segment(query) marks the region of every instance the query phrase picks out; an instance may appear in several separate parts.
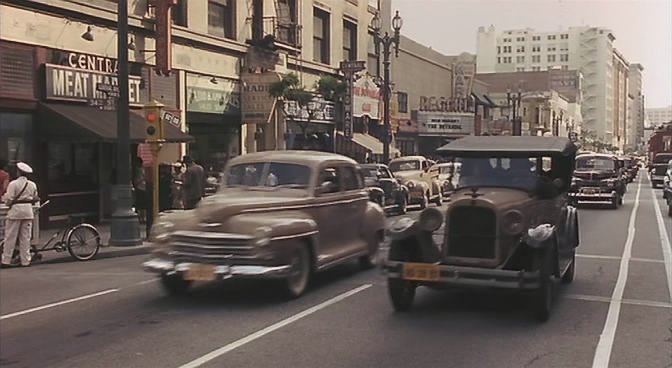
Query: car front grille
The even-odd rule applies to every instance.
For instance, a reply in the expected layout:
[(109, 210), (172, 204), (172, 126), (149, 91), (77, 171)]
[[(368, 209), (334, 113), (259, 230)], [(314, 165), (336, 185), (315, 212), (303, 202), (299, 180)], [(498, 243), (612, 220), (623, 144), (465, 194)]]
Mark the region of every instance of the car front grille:
[(491, 209), (480, 207), (465, 206), (455, 208), (451, 211), (449, 220), (447, 257), (458, 257), (473, 258), (492, 259), (496, 257), (496, 241), (497, 237), (496, 216), (495, 212)]
[(665, 174), (667, 170), (667, 165), (658, 165), (660, 166), (656, 166), (654, 170), (654, 175), (661, 176), (665, 175)]
[(231, 259), (237, 259), (252, 258), (254, 247), (250, 245), (249, 238), (235, 234), (231, 234), (199, 232), (200, 233), (176, 233), (171, 236), (172, 254), (176, 260), (186, 262), (207, 262), (215, 263)]

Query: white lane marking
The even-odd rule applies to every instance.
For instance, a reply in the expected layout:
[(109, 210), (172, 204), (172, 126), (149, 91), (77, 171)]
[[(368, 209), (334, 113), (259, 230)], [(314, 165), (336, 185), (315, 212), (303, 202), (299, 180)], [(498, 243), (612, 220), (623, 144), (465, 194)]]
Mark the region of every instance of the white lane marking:
[(638, 182), (637, 191), (630, 217), (628, 228), (627, 237), (620, 263), (620, 268), (616, 284), (609, 305), (608, 313), (605, 322), (595, 353), (592, 366), (594, 368), (608, 368), (614, 340), (619, 318), (621, 304), (628, 275), (630, 259), (636, 230), (635, 223), (639, 206), (642, 182), (640, 177)]
[(365, 284), (354, 289), (336, 296), (321, 303), (260, 330), (215, 350), (199, 358), (180, 366), (179, 368), (193, 368), (198, 367), (216, 358), (242, 346), (260, 338), (268, 334), (321, 310), (339, 302), (371, 287), (373, 284)]
[(651, 192), (654, 198), (654, 210), (655, 210), (663, 256), (667, 280), (668, 292), (671, 304), (672, 302), (672, 244), (670, 244), (670, 240), (658, 201), (656, 197), (656, 193), (652, 187)]
[[(634, 299), (624, 299), (620, 301), (623, 304), (651, 307), (666, 308), (672, 308), (672, 303)], [(577, 294), (570, 294), (563, 296), (568, 299), (587, 301), (609, 303), (613, 300), (608, 297), (587, 295)], [(616, 302), (619, 302), (617, 299)]]
[(82, 296), (40, 306), (16, 312), (0, 316), (0, 320), (8, 319), (35, 312), (50, 308), (56, 307), (62, 305), (76, 302), (112, 293), (119, 291), (121, 289), (110, 289), (102, 291)]
[[(576, 254), (576, 258), (596, 259), (607, 260), (621, 260), (621, 257), (617, 256), (596, 255), (584, 254)], [(663, 260), (644, 258), (631, 257), (629, 261), (637, 262), (654, 263), (658, 263), (663, 264), (664, 262)]]

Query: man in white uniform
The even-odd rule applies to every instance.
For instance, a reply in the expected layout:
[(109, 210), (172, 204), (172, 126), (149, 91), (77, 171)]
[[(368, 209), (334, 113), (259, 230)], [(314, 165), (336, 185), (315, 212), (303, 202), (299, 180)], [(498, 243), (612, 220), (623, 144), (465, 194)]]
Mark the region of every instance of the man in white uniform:
[(9, 183), (6, 193), (2, 198), (3, 202), (9, 207), (6, 222), (4, 245), (4, 250), (2, 256), (2, 266), (7, 268), (11, 263), (13, 254), (17, 241), (19, 245), (21, 265), (25, 267), (30, 265), (30, 247), (32, 231), (32, 224), (34, 216), (32, 205), (39, 200), (37, 188), (36, 184), (25, 176), (33, 172), (32, 167), (20, 161), (17, 165), (18, 177)]

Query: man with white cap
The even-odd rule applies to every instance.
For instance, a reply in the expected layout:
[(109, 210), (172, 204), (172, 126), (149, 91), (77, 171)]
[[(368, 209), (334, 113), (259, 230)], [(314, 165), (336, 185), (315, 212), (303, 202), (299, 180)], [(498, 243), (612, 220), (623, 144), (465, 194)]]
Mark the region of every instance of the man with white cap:
[(26, 163), (20, 162), (16, 164), (18, 177), (9, 183), (6, 193), (3, 195), (2, 200), (9, 208), (7, 215), (6, 222), (4, 245), (4, 250), (2, 256), (2, 267), (10, 266), (12, 260), (15, 247), (18, 241), (21, 266), (30, 266), (30, 247), (34, 215), (32, 205), (39, 201), (37, 186), (34, 182), (29, 180), (25, 175), (33, 173), (33, 169)]

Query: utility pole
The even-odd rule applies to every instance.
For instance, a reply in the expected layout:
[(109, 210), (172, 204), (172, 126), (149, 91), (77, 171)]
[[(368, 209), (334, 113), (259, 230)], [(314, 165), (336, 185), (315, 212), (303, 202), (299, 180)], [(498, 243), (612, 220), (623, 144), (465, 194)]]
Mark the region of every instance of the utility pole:
[(129, 87), (128, 38), (128, 0), (118, 0), (117, 4), (118, 8), (118, 27), (117, 36), (118, 82), (119, 94), (116, 106), (117, 116), (117, 138), (116, 157), (117, 182), (113, 189), (113, 201), (116, 205), (111, 220), (111, 233), (110, 244), (114, 246), (133, 246), (142, 244), (139, 223), (137, 215), (132, 209), (133, 196), (131, 180), (130, 147)]

